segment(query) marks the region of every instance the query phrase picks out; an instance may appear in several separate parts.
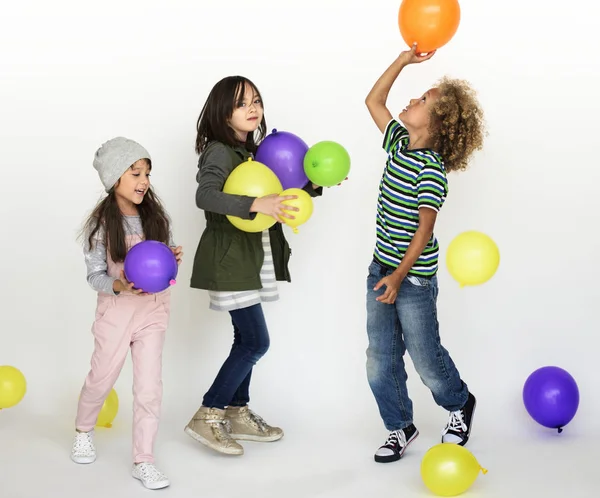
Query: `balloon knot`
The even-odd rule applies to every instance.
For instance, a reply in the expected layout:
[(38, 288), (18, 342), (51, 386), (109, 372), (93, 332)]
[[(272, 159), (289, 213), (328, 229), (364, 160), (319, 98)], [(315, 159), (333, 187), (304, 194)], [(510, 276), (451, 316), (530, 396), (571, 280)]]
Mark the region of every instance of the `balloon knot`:
[(482, 467), (481, 466), (481, 471), (484, 475), (488, 473), (488, 470)]
[(171, 279), (169, 283), (171, 286), (176, 284), (176, 280), (175, 279)]
[(563, 432), (563, 428), (561, 426), (560, 428), (559, 426), (558, 431), (559, 434)]
[(272, 133), (277, 133), (278, 130), (275, 128), (273, 128)]
[(300, 231), (296, 228), (293, 228), (293, 232), (294, 234), (298, 234), (299, 232)]
[(107, 428), (112, 428), (112, 424), (110, 423), (106, 423), (104, 427)]

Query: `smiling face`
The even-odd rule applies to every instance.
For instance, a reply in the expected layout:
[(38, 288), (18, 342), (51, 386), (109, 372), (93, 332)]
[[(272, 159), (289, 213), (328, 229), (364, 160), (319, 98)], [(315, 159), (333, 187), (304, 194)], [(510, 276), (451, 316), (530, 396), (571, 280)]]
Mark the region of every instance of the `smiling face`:
[(438, 88), (432, 88), (419, 98), (417, 99), (411, 99), (409, 105), (401, 111), (398, 117), (409, 131), (416, 131), (427, 130), (429, 127), (432, 106), (439, 97), (440, 94)]
[(229, 121), (229, 125), (234, 131), (241, 142), (246, 142), (248, 133), (252, 133), (258, 129), (263, 119), (264, 111), (261, 98), (256, 89), (251, 86), (250, 84), (246, 83), (243, 92), (239, 91), (234, 102), (234, 107), (232, 115)]
[(115, 194), (120, 207), (123, 214), (137, 214), (136, 206), (142, 202), (150, 186), (150, 175), (151, 167), (149, 161), (145, 159), (140, 159), (133, 164), (121, 177), (115, 188)]

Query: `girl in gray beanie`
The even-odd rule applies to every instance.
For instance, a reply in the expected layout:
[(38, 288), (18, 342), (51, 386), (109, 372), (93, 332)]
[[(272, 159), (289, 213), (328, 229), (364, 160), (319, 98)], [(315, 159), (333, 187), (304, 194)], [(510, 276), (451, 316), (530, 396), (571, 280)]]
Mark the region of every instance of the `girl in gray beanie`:
[(130, 348), (133, 362), (134, 415), (133, 420), (133, 464), (132, 475), (150, 489), (159, 489), (170, 485), (167, 477), (154, 466), (153, 448), (158, 428), (162, 396), (162, 350), (170, 314), (170, 289), (156, 294), (147, 294), (126, 279), (123, 271), (125, 256), (130, 248), (143, 240), (157, 240), (170, 246), (179, 264), (182, 256), (181, 247), (176, 247), (172, 241), (169, 218), (150, 184), (151, 159), (149, 153), (138, 143), (120, 136), (103, 144), (97, 151), (93, 162), (107, 193), (88, 218), (84, 228), (85, 240), (84, 254), (87, 267), (87, 281), (98, 294), (95, 320), (92, 327), (95, 343), (91, 366), (80, 395), (76, 420), (76, 433), (70, 457), (74, 462), (83, 464), (95, 462), (96, 454), (93, 437), (99, 414), (118, 377)]

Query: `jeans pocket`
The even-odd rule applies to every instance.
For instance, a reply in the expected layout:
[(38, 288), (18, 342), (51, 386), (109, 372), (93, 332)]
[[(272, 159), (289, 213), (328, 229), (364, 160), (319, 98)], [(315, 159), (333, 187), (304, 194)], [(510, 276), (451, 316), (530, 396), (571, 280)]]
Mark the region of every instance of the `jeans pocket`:
[(406, 278), (407, 281), (413, 285), (419, 287), (430, 287), (431, 283), (429, 279), (412, 275), (408, 275)]

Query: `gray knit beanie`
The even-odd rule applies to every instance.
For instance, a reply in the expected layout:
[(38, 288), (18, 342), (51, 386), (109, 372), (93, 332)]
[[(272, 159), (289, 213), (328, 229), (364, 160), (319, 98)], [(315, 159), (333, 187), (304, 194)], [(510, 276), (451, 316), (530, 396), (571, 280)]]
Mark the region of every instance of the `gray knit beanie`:
[(147, 150), (135, 141), (122, 137), (116, 137), (104, 143), (96, 152), (93, 163), (95, 170), (96, 168), (107, 193), (111, 190), (123, 174), (137, 161), (141, 159), (151, 159)]

